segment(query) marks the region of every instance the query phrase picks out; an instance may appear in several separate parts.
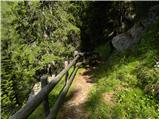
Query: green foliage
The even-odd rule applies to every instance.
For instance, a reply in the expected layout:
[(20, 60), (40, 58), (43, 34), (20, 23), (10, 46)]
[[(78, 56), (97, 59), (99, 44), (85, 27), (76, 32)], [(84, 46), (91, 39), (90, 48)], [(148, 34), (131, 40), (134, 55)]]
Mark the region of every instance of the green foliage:
[(100, 55), (101, 59), (104, 59), (105, 60), (110, 56), (111, 52), (111, 47), (109, 43), (110, 42), (105, 43), (107, 44), (101, 45), (94, 50), (94, 51)]
[[(89, 119), (97, 119), (108, 118), (112, 118), (110, 117), (111, 113), (110, 115), (111, 111), (110, 106), (108, 106), (108, 104), (104, 102), (102, 96), (102, 92), (103, 94), (105, 90), (103, 87), (102, 89), (97, 87), (95, 88), (91, 91), (91, 92), (89, 96), (89, 99), (86, 104), (86, 109), (90, 114)], [(103, 85), (98, 85), (101, 86)]]
[[(106, 58), (110, 55), (111, 47), (108, 41), (104, 46), (102, 44), (112, 38), (114, 35), (126, 30), (132, 26), (132, 20), (127, 23), (124, 16), (128, 17), (135, 13), (132, 2), (103, 2), (103, 4), (99, 2), (88, 2), (84, 1), (80, 2), (66, 1), (18, 1), (12, 2), (6, 1), (2, 1), (1, 24), (1, 64), (2, 72), (1, 70), (2, 82), (1, 86), (2, 90), (1, 94), (2, 102), (2, 118), (7, 118), (25, 104), (28, 98), (28, 96), (33, 84), (40, 80), (36, 77), (36, 72), (52, 61), (57, 62), (57, 71), (53, 72), (58, 72), (62, 69), (64, 60), (71, 58), (74, 50), (92, 50), (96, 47), (95, 51), (99, 53), (102, 58)], [(136, 49), (129, 49), (125, 54), (114, 53), (108, 61), (101, 67), (99, 71), (95, 72), (94, 75), (97, 79), (97, 84), (98, 84), (96, 92), (101, 96), (103, 92), (112, 91), (116, 91), (116, 87), (119, 85), (125, 86), (129, 88), (140, 87), (156, 99), (158, 93), (157, 91), (158, 81), (157, 76), (158, 70), (153, 67), (158, 58), (158, 40), (157, 23), (150, 28), (144, 33), (138, 46), (135, 46)], [(98, 102), (99, 106), (96, 106), (93, 118), (113, 117), (109, 115), (104, 115), (107, 111), (111, 111), (111, 107), (103, 106), (103, 101), (98, 101), (98, 96), (93, 103)], [(156, 118), (157, 114), (153, 111), (149, 112), (154, 115), (147, 116), (136, 114), (134, 115), (138, 118), (145, 117), (151, 117)], [(57, 92), (51, 95), (52, 103), (55, 99)], [(122, 24), (124, 20), (127, 27), (126, 29), (122, 29)], [(36, 111), (31, 118), (37, 117), (37, 115), (42, 115), (41, 113), (36, 115)], [(41, 106), (37, 108), (38, 112), (41, 111)], [(93, 99), (98, 94), (93, 93)], [(107, 36), (111, 33), (114, 33), (110, 36)], [(154, 107), (155, 103), (150, 105)], [(131, 92), (123, 94), (131, 94)], [(127, 114), (132, 117), (128, 112)], [(55, 88), (58, 90), (61, 88)], [(145, 101), (143, 100), (138, 102)]]
[[(125, 53), (118, 53), (114, 51), (112, 55), (108, 59), (105, 63), (101, 64), (93, 74), (93, 75), (96, 80), (96, 87), (94, 87), (91, 93), (88, 101), (86, 105), (86, 109), (90, 112), (90, 118), (113, 118), (119, 119), (140, 118), (138, 119), (145, 118), (158, 118), (158, 96), (159, 92), (158, 87), (159, 82), (158, 81), (158, 68), (155, 66), (158, 61), (158, 27), (157, 22), (151, 25), (151, 27), (142, 34), (140, 42), (132, 48), (128, 49)], [(110, 101), (104, 101), (103, 95), (109, 93), (113, 94)]]
[(110, 41), (113, 37), (114, 36), (120, 33), (125, 32), (134, 25), (134, 16), (136, 16), (135, 9), (133, 2), (127, 1), (125, 2), (121, 1), (103, 2), (97, 1), (89, 2), (91, 1), (84, 3), (84, 7), (82, 10), (82, 14), (81, 18), (82, 22), (81, 29), (81, 40), (82, 38), (81, 45), (81, 49), (85, 51), (86, 50), (91, 51), (98, 46), (99, 46)]
[(51, 62), (54, 61), (58, 63), (56, 67), (58, 68), (56, 72), (62, 70), (63, 65), (63, 61), (72, 57), (74, 49), (79, 49), (80, 39), (80, 30), (77, 26), (81, 23), (79, 22), (77, 23), (78, 18), (77, 15), (79, 11), (79, 5), (68, 1), (64, 2), (56, 1), (20, 1), (10, 2), (5, 1), (1, 2), (2, 6), (2, 38), (1, 42), (2, 48), (2, 95), (2, 118), (8, 118), (12, 114), (19, 108), (27, 102), (28, 96), (33, 84), (38, 81), (39, 81), (35, 75), (38, 70), (42, 69), (42, 67)]
[(144, 94), (142, 90), (138, 88), (133, 88), (135, 89), (126, 89), (121, 92), (119, 92), (117, 97), (118, 103), (116, 107), (114, 109), (116, 110), (112, 113), (115, 114), (113, 117), (118, 118), (116, 117), (125, 119), (126, 118), (130, 119), (137, 118), (158, 118), (158, 114), (157, 109), (158, 109), (158, 105), (155, 100), (154, 100), (152, 96), (148, 96)]
[(137, 68), (135, 71), (135, 73), (138, 79), (138, 85), (143, 89), (144, 89), (145, 92), (150, 95), (157, 97), (158, 100), (159, 87), (157, 86), (159, 86), (158, 83), (159, 85), (158, 78), (159, 80), (158, 73), (158, 69), (149, 69), (146, 67), (139, 67), (141, 68)]
[[(51, 109), (54, 105), (57, 99), (60, 92), (64, 86), (65, 84), (65, 75), (61, 80), (49, 94), (48, 96), (49, 104), (49, 105)], [(29, 119), (44, 119), (45, 118), (44, 113), (43, 105), (41, 104), (40, 106), (36, 108), (36, 109), (29, 117)], [(73, 68), (72, 66), (69, 70), (69, 74), (70, 76), (73, 71)], [(70, 94), (70, 92), (67, 93)]]

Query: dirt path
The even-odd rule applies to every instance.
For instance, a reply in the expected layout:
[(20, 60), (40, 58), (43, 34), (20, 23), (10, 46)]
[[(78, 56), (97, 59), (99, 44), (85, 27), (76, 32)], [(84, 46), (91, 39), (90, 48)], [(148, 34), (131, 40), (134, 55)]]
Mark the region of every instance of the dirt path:
[(88, 118), (88, 114), (89, 115), (85, 110), (84, 107), (87, 100), (88, 95), (91, 89), (94, 86), (93, 79), (91, 78), (91, 74), (92, 70), (90, 67), (89, 69), (85, 69), (85, 70), (76, 75), (74, 82), (73, 82), (71, 87), (73, 87), (73, 89), (69, 95), (66, 99), (64, 104), (63, 104), (61, 109), (60, 110), (58, 116), (57, 114), (57, 118), (62, 119), (62, 118), (65, 119), (71, 119), (75, 118), (77, 119), (84, 118), (82, 119)]

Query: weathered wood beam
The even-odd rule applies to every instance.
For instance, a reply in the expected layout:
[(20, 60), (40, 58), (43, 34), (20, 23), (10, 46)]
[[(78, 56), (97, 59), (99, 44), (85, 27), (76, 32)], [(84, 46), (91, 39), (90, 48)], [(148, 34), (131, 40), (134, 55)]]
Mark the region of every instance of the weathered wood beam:
[[(48, 94), (43, 101), (43, 105), (45, 116), (46, 117), (47, 117), (50, 111), (48, 99)], [(41, 88), (45, 87), (48, 83), (47, 79), (49, 78), (47, 76), (43, 76), (40, 78), (41, 82)]]
[[(67, 70), (65, 77), (65, 85), (67, 83), (69, 72)], [(68, 65), (68, 61), (65, 61), (64, 63), (64, 67), (65, 69)]]
[(42, 89), (37, 95), (33, 97), (31, 101), (30, 101), (19, 110), (13, 115), (8, 119), (24, 119), (28, 117), (40, 104), (51, 91), (56, 85), (60, 80), (66, 73), (76, 62), (78, 59), (80, 55), (77, 55), (70, 64), (57, 75), (50, 83), (43, 88)]
[(59, 96), (58, 97), (58, 98), (55, 103), (53, 107), (50, 111), (49, 116), (48, 114), (47, 119), (55, 119), (60, 108), (60, 106), (61, 106), (68, 91), (73, 81), (75, 76), (78, 69), (78, 67), (76, 67), (73, 72), (69, 80), (68, 80), (66, 85), (65, 85), (61, 91)]

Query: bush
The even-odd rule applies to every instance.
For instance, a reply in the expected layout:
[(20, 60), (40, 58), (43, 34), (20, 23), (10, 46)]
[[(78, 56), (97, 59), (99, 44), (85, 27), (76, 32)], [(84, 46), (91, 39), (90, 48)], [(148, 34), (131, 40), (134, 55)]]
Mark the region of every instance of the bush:
[(118, 118), (124, 118), (122, 119), (128, 118), (126, 119), (141, 118), (158, 118), (158, 110), (157, 112), (158, 107), (157, 102), (153, 100), (152, 96), (148, 96), (144, 94), (144, 93), (141, 89), (137, 88), (133, 88), (135, 89), (128, 89), (121, 91), (123, 92), (117, 93), (117, 98), (116, 98), (118, 102), (117, 106), (113, 109), (116, 109), (113, 111), (116, 116), (114, 117), (118, 116)]

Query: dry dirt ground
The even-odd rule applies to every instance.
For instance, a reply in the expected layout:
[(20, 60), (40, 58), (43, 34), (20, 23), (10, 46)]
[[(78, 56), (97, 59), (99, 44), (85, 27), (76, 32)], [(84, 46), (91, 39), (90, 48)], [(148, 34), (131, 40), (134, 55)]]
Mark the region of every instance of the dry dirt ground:
[[(93, 70), (97, 70), (97, 69), (93, 67), (89, 67), (89, 68), (84, 69), (80, 71), (79, 71), (74, 80), (71, 86), (69, 93), (64, 101), (65, 101), (62, 106), (58, 113), (57, 118), (60, 119), (85, 119), (89, 118), (89, 114), (90, 115), (85, 109), (85, 105), (88, 99), (89, 94), (93, 87), (94, 87), (95, 83), (95, 79), (93, 78), (91, 72), (92, 74)], [(115, 104), (113, 99), (114, 93), (115, 92), (107, 92), (102, 94), (102, 98), (104, 101), (105, 102), (111, 104), (109, 105), (113, 105)], [(119, 91), (124, 88), (122, 86), (118, 86), (117, 89)], [(49, 76), (49, 81), (52, 80), (52, 79), (54, 76), (50, 77)]]
[(88, 118), (89, 114), (89, 113), (86, 112), (84, 106), (85, 108), (85, 103), (87, 102), (88, 96), (88, 95), (90, 91), (94, 85), (94, 82), (92, 77), (91, 76), (92, 69), (90, 68), (88, 68), (76, 75), (75, 80), (73, 82), (71, 88), (72, 86), (73, 90), (71, 90), (60, 110), (57, 116), (57, 118), (62, 119), (79, 119), (84, 118), (82, 119)]

